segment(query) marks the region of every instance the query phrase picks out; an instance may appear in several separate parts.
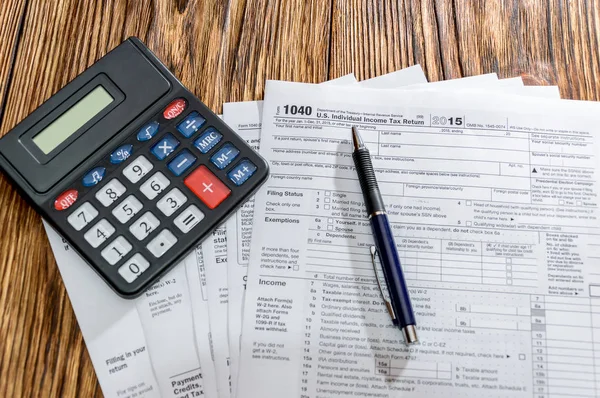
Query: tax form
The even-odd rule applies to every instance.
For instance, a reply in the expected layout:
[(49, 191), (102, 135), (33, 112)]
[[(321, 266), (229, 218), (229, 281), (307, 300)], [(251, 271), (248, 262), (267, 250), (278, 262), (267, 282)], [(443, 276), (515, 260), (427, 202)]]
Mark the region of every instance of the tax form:
[(217, 398), (217, 392), (214, 380), (214, 365), (210, 353), (208, 333), (197, 344), (195, 339), (187, 277), (182, 264), (177, 266), (139, 298), (130, 300), (120, 298), (103, 283), (94, 272), (62, 239), (45, 221), (44, 226), (73, 307), (102, 390), (105, 396), (123, 398), (144, 397), (198, 397)]
[[(252, 226), (254, 199), (250, 198), (227, 222), (227, 240), (232, 243), (227, 245), (228, 282), (228, 326), (233, 392), (235, 390), (239, 360), (239, 353), (242, 318), (243, 299), (246, 286), (247, 267), (252, 233)], [(224, 118), (229, 125), (251, 145), (258, 150), (260, 138), (262, 110), (263, 101), (224, 103)], [(546, 86), (542, 87), (534, 86), (524, 87), (520, 78), (498, 80), (494, 73), (466, 78), (453, 80), (450, 86), (455, 88), (464, 87), (460, 89), (476, 87), (497, 91), (501, 85), (500, 92), (510, 92), (521, 95), (536, 96), (542, 96), (559, 98), (556, 87)], [(394, 84), (405, 89), (448, 89), (449, 84), (444, 82), (437, 82), (423, 85), (424, 77), (419, 78), (419, 73), (412, 67), (376, 78), (360, 82), (362, 87), (384, 87), (391, 88), (389, 84)], [(402, 73), (411, 68), (408, 74)]]
[[(317, 397), (350, 396), (388, 397), (411, 396), (514, 397), (597, 396), (600, 325), (600, 224), (598, 220), (598, 137), (594, 132), (600, 118), (599, 104), (501, 95), (413, 92), (409, 98), (399, 91), (314, 86), (268, 81), (262, 121), (261, 152), (270, 161), (271, 177), (256, 197), (243, 326), (238, 397)], [(405, 347), (399, 330), (393, 327), (375, 284), (369, 250), (373, 243), (351, 157), (350, 127), (357, 124), (370, 150), (407, 278), (419, 329), (420, 345)], [(290, 100), (304, 112), (288, 113)]]

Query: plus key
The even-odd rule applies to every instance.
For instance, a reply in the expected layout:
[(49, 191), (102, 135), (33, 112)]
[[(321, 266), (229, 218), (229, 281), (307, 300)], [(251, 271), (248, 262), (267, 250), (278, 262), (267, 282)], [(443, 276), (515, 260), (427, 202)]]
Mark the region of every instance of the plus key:
[(202, 165), (192, 172), (184, 181), (185, 185), (210, 209), (214, 209), (229, 196), (231, 192), (206, 166)]

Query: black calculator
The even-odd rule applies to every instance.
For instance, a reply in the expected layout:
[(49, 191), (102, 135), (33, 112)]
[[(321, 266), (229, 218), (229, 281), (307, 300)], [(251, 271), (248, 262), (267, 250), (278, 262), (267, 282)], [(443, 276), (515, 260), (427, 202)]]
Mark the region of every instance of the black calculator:
[(0, 139), (0, 167), (23, 196), (70, 244), (117, 294), (126, 298), (136, 298), (195, 247), (254, 193), (268, 177), (268, 165), (264, 159), (185, 87), (138, 38), (129, 38), (73, 80)]

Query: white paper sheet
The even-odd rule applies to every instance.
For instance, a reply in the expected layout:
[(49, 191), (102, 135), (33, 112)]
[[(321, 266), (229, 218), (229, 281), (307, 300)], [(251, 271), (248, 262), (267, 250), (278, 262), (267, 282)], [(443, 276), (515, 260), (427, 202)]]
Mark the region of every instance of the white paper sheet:
[(121, 299), (105, 284), (99, 280), (97, 274), (86, 264), (81, 259), (52, 228), (44, 221), (44, 226), (72, 305), (104, 396), (130, 398), (135, 396), (144, 398), (161, 397), (160, 390), (153, 371), (143, 330), (134, 301)]
[[(596, 395), (596, 343), (600, 341), (600, 275), (591, 267), (600, 255), (600, 224), (598, 220), (598, 137), (594, 132), (600, 113), (598, 104), (510, 96), (416, 92), (408, 98), (395, 90), (378, 91), (269, 82), (264, 106), (261, 151), (271, 164), (271, 178), (257, 195), (244, 318), (238, 397), (325, 396), (533, 396)], [(368, 253), (372, 240), (350, 154), (350, 126), (358, 123), (371, 152), (397, 240), (417, 317), (421, 343), (411, 348), (404, 347), (399, 331), (393, 328), (377, 292)], [(314, 111), (310, 116), (284, 115), (281, 106), (291, 100)]]

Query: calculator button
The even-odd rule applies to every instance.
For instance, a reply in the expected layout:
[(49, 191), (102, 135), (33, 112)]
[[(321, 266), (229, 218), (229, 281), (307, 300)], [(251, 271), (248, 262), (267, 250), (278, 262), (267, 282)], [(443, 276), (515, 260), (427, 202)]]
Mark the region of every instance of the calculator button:
[(78, 194), (77, 190), (71, 189), (64, 192), (55, 199), (54, 205), (55, 209), (60, 211), (65, 210), (71, 206), (77, 200)]
[(188, 150), (183, 150), (180, 154), (176, 156), (173, 160), (168, 163), (168, 167), (176, 176), (180, 176), (182, 174), (190, 167), (191, 167), (196, 160), (196, 157), (191, 154)]
[(126, 190), (125, 186), (116, 179), (113, 179), (102, 187), (100, 189), (95, 196), (105, 207), (109, 206), (117, 200)]
[(211, 157), (211, 161), (217, 168), (222, 169), (226, 168), (239, 154), (240, 152), (233, 144), (227, 143), (220, 149)]
[(197, 196), (201, 199), (204, 204), (211, 209), (215, 208), (230, 195), (231, 191), (211, 172), (210, 172), (206, 166), (202, 165), (192, 172), (184, 181), (185, 185)]
[(233, 168), (228, 174), (229, 179), (233, 182), (238, 186), (242, 185), (246, 181), (254, 174), (257, 168), (253, 163), (246, 159), (245, 159)]
[(127, 222), (139, 212), (143, 207), (142, 203), (133, 195), (130, 195), (114, 208), (112, 212), (113, 216), (123, 224)]
[(146, 247), (156, 258), (160, 258), (165, 253), (177, 242), (177, 239), (169, 230), (165, 229), (158, 234), (155, 238), (150, 241)]
[(187, 104), (186, 100), (182, 98), (178, 98), (171, 102), (165, 109), (163, 113), (163, 117), (168, 120), (174, 119), (182, 113), (186, 108)]
[(125, 255), (131, 251), (132, 246), (124, 237), (120, 236), (105, 247), (101, 252), (102, 257), (111, 265), (114, 265), (120, 261)]
[(151, 152), (155, 155), (158, 160), (162, 160), (166, 158), (170, 154), (179, 146), (179, 141), (171, 134), (167, 134), (159, 141), (152, 147)]
[(82, 182), (84, 186), (89, 187), (93, 186), (97, 184), (101, 181), (105, 174), (106, 170), (104, 167), (96, 167), (91, 170), (83, 177)]
[(140, 180), (153, 168), (153, 164), (145, 157), (141, 155), (128, 165), (123, 171), (123, 175), (130, 181), (135, 184)]
[(102, 219), (89, 230), (85, 233), (84, 237), (89, 244), (94, 248), (96, 248), (102, 244), (106, 240), (115, 232), (115, 228), (105, 219)]
[(149, 234), (157, 228), (160, 224), (159, 220), (150, 212), (147, 212), (140, 217), (140, 218), (133, 222), (129, 229), (129, 230), (137, 239), (141, 241), (145, 239)]
[(194, 146), (199, 149), (201, 153), (205, 154), (207, 153), (220, 142), (223, 136), (218, 130), (213, 127), (210, 127), (204, 131), (194, 142)]
[(141, 274), (146, 270), (147, 270), (150, 264), (141, 254), (137, 253), (121, 266), (118, 271), (121, 276), (129, 283), (131, 283)]
[(198, 112), (194, 111), (187, 116), (184, 120), (177, 125), (177, 129), (181, 134), (187, 138), (189, 138), (205, 123), (206, 119), (200, 116)]
[(133, 152), (133, 145), (129, 144), (127, 144), (119, 147), (112, 152), (110, 156), (110, 162), (113, 164), (118, 164), (130, 157)]
[(137, 140), (141, 142), (147, 141), (154, 137), (158, 131), (159, 129), (159, 123), (156, 121), (152, 121), (154, 122), (149, 123), (141, 128), (138, 132), (137, 135)]
[(74, 229), (78, 231), (82, 230), (88, 224), (98, 215), (98, 211), (88, 202), (87, 202), (82, 205), (70, 215), (67, 219)]
[(157, 172), (151, 177), (143, 184), (141, 185), (140, 190), (148, 199), (152, 200), (160, 194), (170, 183), (170, 182), (161, 172)]
[(204, 218), (204, 214), (195, 206), (191, 205), (178, 216), (174, 221), (175, 226), (180, 229), (183, 233), (187, 233), (194, 227)]
[(157, 203), (157, 207), (161, 212), (167, 216), (170, 216), (178, 210), (187, 200), (186, 196), (178, 189), (174, 188), (169, 192), (160, 200)]

